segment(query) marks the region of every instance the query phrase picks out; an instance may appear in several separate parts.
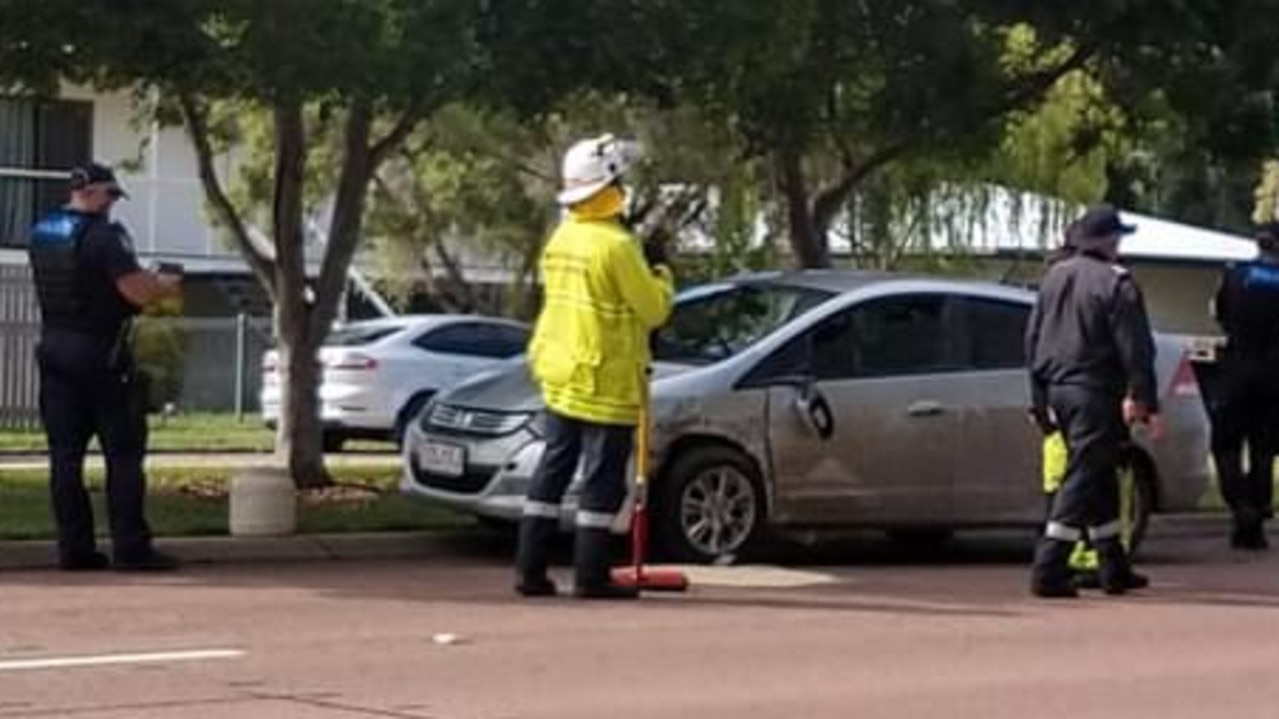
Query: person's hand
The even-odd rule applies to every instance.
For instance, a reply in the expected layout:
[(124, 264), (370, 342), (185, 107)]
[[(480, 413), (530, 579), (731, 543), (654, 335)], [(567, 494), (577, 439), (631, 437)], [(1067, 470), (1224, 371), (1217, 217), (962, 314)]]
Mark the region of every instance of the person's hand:
[(1060, 429), (1050, 408), (1042, 407), (1033, 407), (1028, 410), (1028, 415), (1032, 423), (1045, 435), (1050, 435)]
[(1149, 413), (1145, 405), (1129, 397), (1124, 399), (1122, 406), (1122, 411), (1124, 422), (1130, 425), (1144, 422)]
[(1131, 398), (1126, 398), (1123, 403), (1123, 417), (1125, 422), (1130, 425), (1141, 425), (1145, 427), (1152, 440), (1161, 438), (1163, 434), (1163, 422), (1160, 414), (1151, 412), (1147, 406)]
[(173, 274), (166, 272), (157, 272), (155, 276), (165, 296), (175, 296), (181, 294), (183, 275), (179, 274)]
[(660, 265), (669, 265), (669, 259), (667, 251), (667, 239), (664, 233), (659, 232), (655, 232), (643, 241), (643, 254), (650, 267), (656, 267)]
[(1154, 413), (1147, 416), (1145, 423), (1146, 430), (1149, 437), (1152, 441), (1157, 441), (1163, 438), (1165, 434), (1165, 426), (1161, 414)]

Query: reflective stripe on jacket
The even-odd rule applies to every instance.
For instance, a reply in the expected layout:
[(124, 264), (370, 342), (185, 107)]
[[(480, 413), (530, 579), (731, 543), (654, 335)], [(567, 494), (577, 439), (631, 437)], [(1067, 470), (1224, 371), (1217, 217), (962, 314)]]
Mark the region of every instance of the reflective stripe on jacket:
[(638, 420), (641, 380), (650, 361), (649, 333), (664, 323), (670, 313), (674, 291), (672, 276), (665, 267), (650, 269), (637, 243), (617, 220), (585, 220), (570, 216), (554, 232), (541, 257), (544, 301), (529, 348), (529, 362), (550, 410), (575, 419), (606, 424), (634, 425)]

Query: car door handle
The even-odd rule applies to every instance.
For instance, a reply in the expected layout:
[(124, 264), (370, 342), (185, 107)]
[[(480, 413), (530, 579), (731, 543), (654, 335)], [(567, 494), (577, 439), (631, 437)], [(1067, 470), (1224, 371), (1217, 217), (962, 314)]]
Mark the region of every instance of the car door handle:
[(940, 402), (932, 400), (921, 400), (913, 403), (908, 406), (907, 411), (908, 415), (915, 417), (937, 416), (944, 412), (944, 407)]

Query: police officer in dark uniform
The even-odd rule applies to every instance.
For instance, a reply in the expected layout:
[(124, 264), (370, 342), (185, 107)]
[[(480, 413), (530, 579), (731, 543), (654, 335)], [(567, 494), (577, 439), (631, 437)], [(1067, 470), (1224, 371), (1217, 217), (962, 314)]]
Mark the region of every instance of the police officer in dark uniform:
[[(1223, 495), (1233, 515), (1234, 525), (1230, 541), (1232, 548), (1262, 551), (1269, 547), (1263, 523), (1272, 515), (1274, 461), (1279, 450), (1279, 221), (1260, 226), (1257, 236), (1259, 258), (1227, 268), (1214, 299), (1214, 315), (1228, 338), (1220, 360), (1221, 383), (1211, 402), (1213, 456)], [(1249, 467), (1245, 473), (1241, 459), (1246, 442)]]
[[(154, 549), (144, 513), (145, 482), (143, 464), (146, 448), (145, 386), (133, 360), (130, 344), (132, 319), (142, 307), (180, 292), (180, 275), (156, 273), (140, 268), (126, 230), (109, 218), (110, 208), (126, 195), (108, 166), (92, 164), (72, 170), (70, 204), (43, 217), (33, 229), (29, 249), (43, 322), (37, 356), (40, 379), (40, 410), (47, 437), (50, 462), (51, 502), (58, 527), (60, 567), (67, 570), (99, 570), (112, 565), (121, 570), (162, 570), (176, 568), (174, 559)], [(96, 435), (106, 463), (106, 491), (113, 555), (110, 560), (96, 548), (93, 514), (82, 471), (88, 442)]]
[(1046, 529), (1037, 546), (1032, 574), (1032, 593), (1042, 597), (1076, 597), (1068, 562), (1073, 546), (1086, 535), (1100, 556), (1099, 578), (1102, 589), (1113, 595), (1146, 586), (1148, 579), (1133, 572), (1120, 539), (1117, 469), (1129, 422), (1148, 423), (1153, 435), (1161, 432), (1154, 364), (1154, 343), (1141, 294), (1130, 272), (1116, 263), (1120, 238), (1136, 229), (1123, 223), (1115, 208), (1104, 204), (1087, 210), (1072, 230), (1073, 255), (1054, 264), (1045, 276), (1027, 330), (1026, 342), (1035, 417), (1043, 424), (1061, 428), (1069, 452), (1065, 479), (1053, 502)]

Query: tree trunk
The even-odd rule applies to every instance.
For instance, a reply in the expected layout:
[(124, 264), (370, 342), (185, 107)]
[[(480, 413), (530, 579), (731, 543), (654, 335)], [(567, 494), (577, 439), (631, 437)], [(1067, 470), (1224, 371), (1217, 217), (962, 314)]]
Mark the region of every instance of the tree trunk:
[(303, 189), (306, 157), (304, 120), (301, 101), (280, 100), (274, 109), (276, 152), (274, 199), (272, 222), (277, 257), (276, 284), (279, 289), (275, 311), (281, 366), (285, 373), (282, 379), (281, 415), (277, 431), (276, 454), (285, 462), (296, 485), (301, 488), (326, 486), (332, 482), (324, 463), (318, 388), (321, 375), (317, 353), (325, 333), (315, 331), (311, 316), (314, 311), (314, 298), (309, 299), (306, 272)]
[(507, 315), (527, 321), (534, 319), (539, 309), (539, 301), (540, 289), (537, 284), (537, 271), (543, 243), (540, 234), (530, 236), (521, 254), (520, 265), (509, 289), (510, 295), (506, 304)]
[[(276, 456), (286, 464), (296, 485), (301, 488), (322, 487), (332, 483), (324, 462), (318, 388), (322, 372), (317, 356), (319, 341), (305, 341), (292, 343), (281, 343), (279, 354), (282, 392), (276, 442)], [(279, 311), (282, 305), (277, 305), (277, 322), (284, 313)]]
[(819, 231), (809, 200), (800, 154), (792, 148), (782, 147), (777, 152), (778, 181), (785, 202), (789, 229), (788, 236), (796, 261), (801, 268), (830, 268), (831, 262), (827, 240), (823, 231)]

